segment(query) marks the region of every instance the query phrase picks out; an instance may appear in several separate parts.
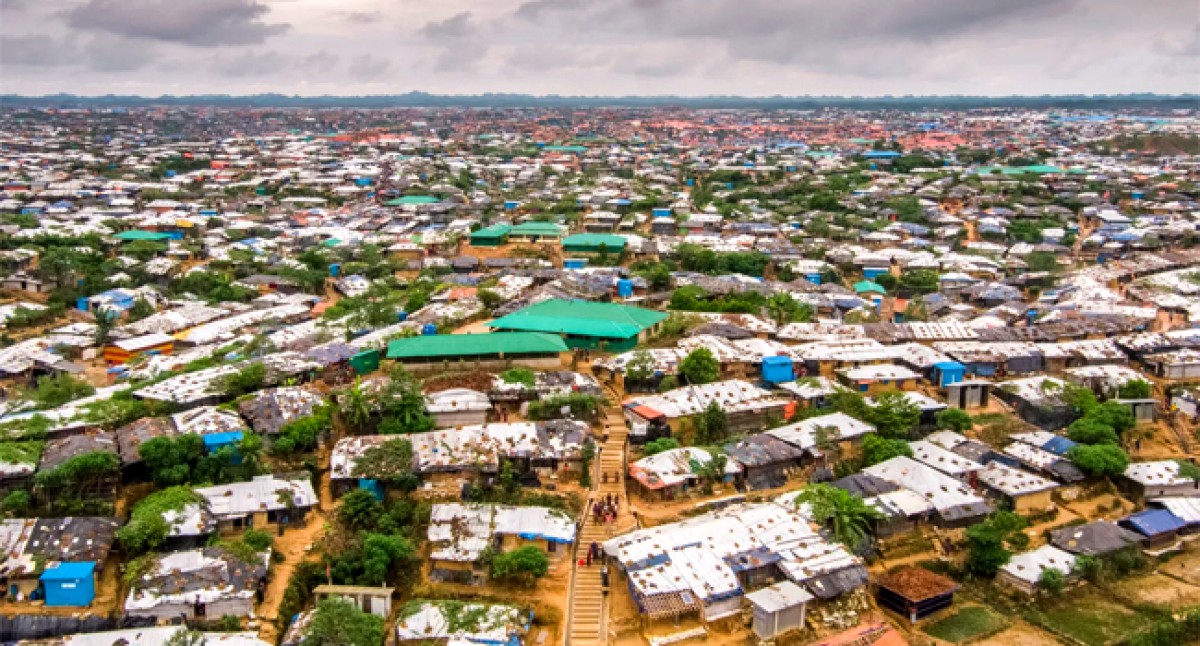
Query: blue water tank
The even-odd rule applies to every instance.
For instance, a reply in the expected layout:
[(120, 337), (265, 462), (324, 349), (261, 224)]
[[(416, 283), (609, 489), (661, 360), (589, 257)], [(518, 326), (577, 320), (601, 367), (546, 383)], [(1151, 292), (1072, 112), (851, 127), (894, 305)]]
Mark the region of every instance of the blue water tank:
[(397, 322), (403, 322), (407, 320), (407, 312), (402, 310), (397, 312)]
[(423, 326), (422, 331), (422, 335), (436, 335), (437, 331), (436, 324), (428, 323)]
[(587, 262), (586, 259), (564, 259), (564, 269), (583, 269), (586, 265)]
[(793, 361), (789, 356), (780, 356), (764, 357), (762, 363), (762, 376), (763, 380), (769, 383), (782, 383), (794, 380), (793, 365)]
[(366, 187), (372, 185), (372, 181), (370, 178), (360, 177), (355, 179), (355, 185), (359, 187)]
[(628, 279), (620, 279), (617, 284), (618, 290), (618, 295), (622, 298), (630, 298), (633, 294), (633, 281)]
[(85, 312), (88, 311), (88, 297), (78, 297), (76, 302), (76, 306), (77, 310)]
[(810, 273), (805, 275), (805, 279), (810, 282), (816, 285), (822, 285), (822, 278), (820, 273)]
[(690, 187), (690, 186), (694, 186), (695, 182), (694, 178), (688, 178), (686, 181), (686, 185)]
[(338, 277), (340, 272), (340, 263), (333, 263), (329, 265), (330, 277)]

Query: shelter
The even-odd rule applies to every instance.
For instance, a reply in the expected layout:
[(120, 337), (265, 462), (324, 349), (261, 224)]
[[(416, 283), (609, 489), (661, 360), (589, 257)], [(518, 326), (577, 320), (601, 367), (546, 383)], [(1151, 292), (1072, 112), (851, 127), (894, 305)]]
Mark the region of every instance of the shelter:
[(1103, 520), (1097, 520), (1085, 524), (1066, 527), (1050, 531), (1050, 543), (1056, 547), (1076, 555), (1103, 556), (1140, 544), (1142, 536), (1111, 522)]
[(582, 233), (569, 236), (563, 239), (561, 243), (564, 251), (570, 253), (599, 253), (604, 252), (614, 254), (619, 254), (625, 250), (627, 242), (625, 237), (617, 235), (597, 233)]
[(478, 230), (471, 233), (470, 238), (470, 245), (474, 247), (497, 247), (507, 242), (509, 233), (513, 227), (505, 223), (498, 223)]
[(751, 607), (753, 616), (752, 629), (761, 640), (769, 640), (780, 634), (793, 630), (804, 629), (807, 603), (816, 597), (790, 581), (784, 581), (745, 595)]
[(1180, 532), (1185, 528), (1187, 523), (1173, 514), (1169, 509), (1159, 508), (1154, 508), (1138, 512), (1118, 522), (1120, 526), (1133, 531), (1144, 537), (1142, 544), (1146, 549), (1162, 549), (1174, 545)]
[(997, 575), (997, 581), (1006, 584), (1027, 594), (1035, 594), (1044, 571), (1051, 569), (1059, 570), (1065, 577), (1072, 575), (1076, 559), (1074, 555), (1052, 545), (1044, 545), (1034, 550), (1013, 555), (1008, 563), (1001, 568)]
[(724, 449), (729, 458), (742, 467), (742, 479), (746, 487), (753, 489), (770, 489), (784, 485), (792, 473), (799, 467), (804, 454), (802, 450), (768, 434), (756, 434), (748, 437), (734, 444), (727, 444)]

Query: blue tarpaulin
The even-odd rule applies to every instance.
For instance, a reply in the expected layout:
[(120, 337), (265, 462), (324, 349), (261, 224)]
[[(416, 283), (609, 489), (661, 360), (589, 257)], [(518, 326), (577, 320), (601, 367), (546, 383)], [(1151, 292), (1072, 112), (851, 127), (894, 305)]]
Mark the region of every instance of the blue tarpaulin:
[(1186, 524), (1185, 522), (1166, 509), (1151, 509), (1134, 514), (1123, 520), (1121, 524), (1147, 537), (1152, 537), (1177, 531), (1183, 528)]

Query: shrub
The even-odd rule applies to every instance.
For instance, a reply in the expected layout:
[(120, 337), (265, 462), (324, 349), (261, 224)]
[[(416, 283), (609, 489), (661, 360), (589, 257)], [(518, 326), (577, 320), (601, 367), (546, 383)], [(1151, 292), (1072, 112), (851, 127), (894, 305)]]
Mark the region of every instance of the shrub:
[(655, 455), (662, 452), (680, 447), (680, 443), (676, 439), (668, 437), (663, 437), (647, 442), (644, 446), (644, 451), (647, 456)]
[(1054, 596), (1060, 595), (1063, 589), (1065, 580), (1063, 572), (1055, 568), (1046, 568), (1041, 574), (1039, 578), (1038, 587), (1050, 594)]
[(530, 583), (539, 578), (543, 577), (548, 573), (549, 561), (545, 553), (539, 548), (535, 546), (527, 545), (496, 556), (491, 561), (491, 577), (501, 580)]
[(965, 410), (954, 408), (949, 408), (937, 414), (936, 419), (936, 426), (940, 429), (947, 429), (959, 432), (965, 431), (971, 429), (973, 425), (971, 416)]

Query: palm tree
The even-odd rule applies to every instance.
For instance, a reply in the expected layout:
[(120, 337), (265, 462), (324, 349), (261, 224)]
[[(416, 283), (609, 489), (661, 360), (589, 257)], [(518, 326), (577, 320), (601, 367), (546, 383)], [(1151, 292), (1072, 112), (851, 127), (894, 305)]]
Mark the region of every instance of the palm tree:
[(796, 303), (792, 297), (786, 292), (778, 292), (769, 298), (766, 305), (769, 317), (780, 327), (790, 322), (793, 315), (796, 309)]
[(853, 550), (865, 541), (870, 533), (871, 521), (884, 519), (883, 513), (867, 505), (862, 498), (855, 496), (844, 490), (825, 484), (816, 484), (805, 488), (796, 498), (796, 505), (806, 504), (810, 506), (813, 519), (831, 530), (836, 541)]
[(366, 427), (370, 419), (372, 408), (369, 398), (361, 386), (361, 380), (357, 377), (354, 383), (338, 400), (338, 413), (349, 428), (355, 431), (361, 431)]

